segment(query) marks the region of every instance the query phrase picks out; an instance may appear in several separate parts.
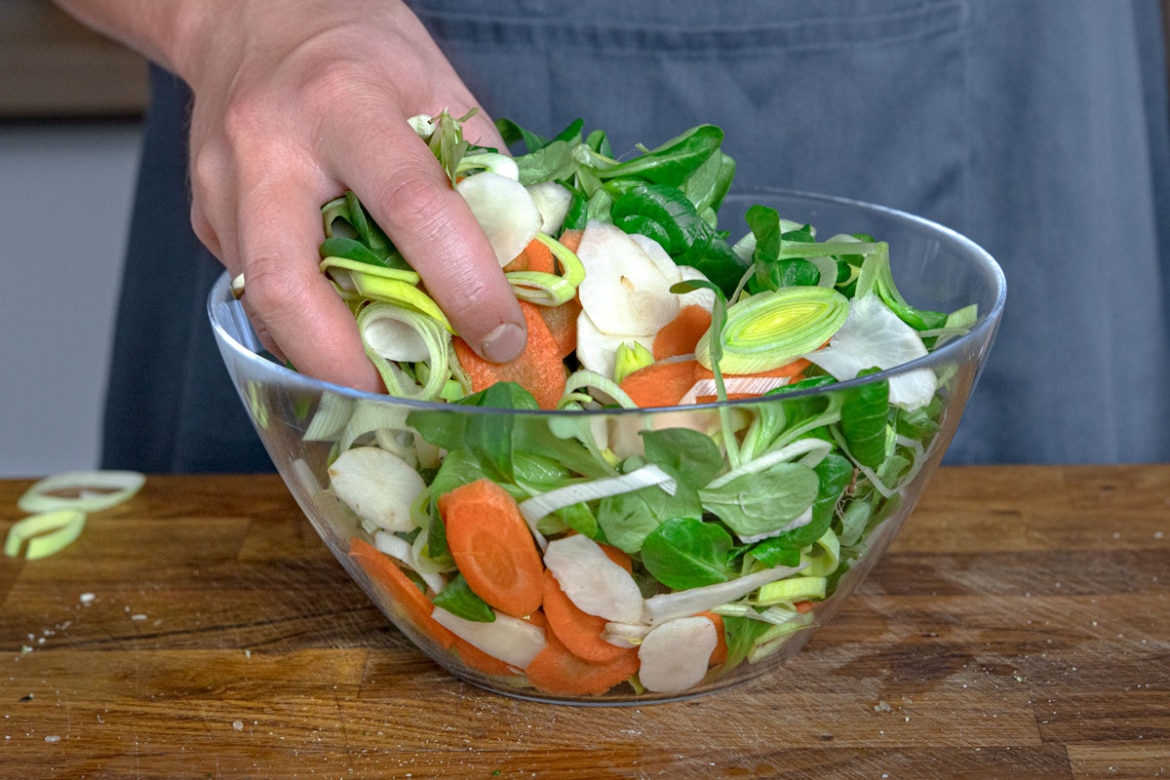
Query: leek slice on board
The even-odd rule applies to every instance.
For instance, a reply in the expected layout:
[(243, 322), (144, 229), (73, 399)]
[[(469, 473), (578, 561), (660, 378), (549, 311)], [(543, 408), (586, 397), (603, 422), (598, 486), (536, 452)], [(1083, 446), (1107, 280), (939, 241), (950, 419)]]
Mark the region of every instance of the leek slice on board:
[(79, 537), (85, 525), (86, 514), (78, 509), (60, 509), (33, 515), (17, 521), (10, 529), (5, 541), (4, 552), (7, 557), (19, 557), (23, 548), (25, 559), (32, 560), (48, 557), (60, 552)]
[(17, 505), (23, 512), (34, 513), (50, 512), (63, 509), (74, 509), (84, 512), (94, 512), (108, 509), (133, 497), (141, 488), (145, 481), (145, 476), (135, 471), (83, 471), (65, 472), (44, 478), (33, 484), (18, 500)]

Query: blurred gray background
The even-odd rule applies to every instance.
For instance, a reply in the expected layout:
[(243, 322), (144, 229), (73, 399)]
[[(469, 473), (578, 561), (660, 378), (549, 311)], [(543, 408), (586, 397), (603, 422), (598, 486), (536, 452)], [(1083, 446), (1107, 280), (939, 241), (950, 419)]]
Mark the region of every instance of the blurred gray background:
[(0, 284), (0, 477), (35, 477), (63, 470), (94, 468), (98, 464), (99, 429), (115, 304), (139, 153), (140, 121), (146, 93), (145, 65), (136, 57), (76, 25), (46, 0), (0, 0), (0, 139), (0, 254), (4, 280)]

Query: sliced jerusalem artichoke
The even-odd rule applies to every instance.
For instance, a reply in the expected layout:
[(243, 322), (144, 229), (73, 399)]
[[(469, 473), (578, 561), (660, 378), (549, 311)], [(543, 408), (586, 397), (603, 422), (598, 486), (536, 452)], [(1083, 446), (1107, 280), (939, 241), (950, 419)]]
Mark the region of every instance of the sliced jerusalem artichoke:
[(459, 617), (437, 606), (431, 615), (438, 623), (480, 650), (518, 669), (525, 669), (546, 645), (546, 639), (543, 629), (529, 621), (498, 612), (493, 622), (476, 622)]
[(425, 488), (425, 484), (416, 471), (396, 455), (377, 447), (357, 447), (344, 451), (329, 468), (331, 485), (338, 498), (363, 519), (389, 531), (408, 531), (414, 528), (410, 512), (411, 504)]
[(658, 693), (676, 693), (688, 690), (701, 682), (706, 674), (711, 656), (719, 643), (714, 623), (706, 617), (695, 616), (672, 619), (651, 629), (639, 644), (638, 654), (640, 662), (639, 681), (647, 690)]
[(615, 226), (598, 222), (589, 222), (583, 234), (577, 254), (587, 274), (578, 289), (582, 307), (602, 332), (612, 335), (639, 336), (653, 334), (676, 316), (679, 308), (678, 296), (670, 292), (671, 281), (633, 238)]
[(576, 534), (549, 542), (543, 562), (556, 578), (563, 592), (582, 611), (620, 623), (636, 623), (642, 620), (643, 600), (636, 582), (626, 570), (611, 560), (597, 543), (583, 535)]
[(526, 186), (542, 216), (543, 220), (541, 231), (549, 235), (555, 235), (560, 231), (572, 202), (572, 193), (564, 186), (554, 181), (544, 181)]
[(463, 178), (456, 186), (457, 191), (462, 195), (491, 243), (501, 267), (506, 265), (519, 255), (540, 230), (544, 222), (541, 212), (529, 191), (517, 181), (491, 172), (484, 172)]

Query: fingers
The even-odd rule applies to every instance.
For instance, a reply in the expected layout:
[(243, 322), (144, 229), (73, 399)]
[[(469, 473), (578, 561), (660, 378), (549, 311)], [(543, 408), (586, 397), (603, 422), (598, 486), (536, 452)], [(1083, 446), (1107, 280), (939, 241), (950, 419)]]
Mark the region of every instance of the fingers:
[(373, 392), (383, 389), (377, 371), (365, 356), (353, 315), (318, 268), (318, 246), (323, 237), (319, 203), (313, 196), (317, 188), (301, 180), (271, 179), (242, 193), (239, 202), (239, 247), (246, 283), (245, 302), (284, 358), (288, 359), (299, 372), (339, 384)]
[[(522, 352), (526, 339), (524, 320), (516, 298), (482, 229), (431, 153), (406, 122), (390, 120), (349, 127), (344, 148), (349, 158), (332, 160), (338, 169), (352, 169), (346, 180), (413, 267), (421, 274), (428, 291), (447, 315), (458, 334), (486, 359), (506, 363)], [(352, 166), (352, 160), (362, 160), (361, 166)]]

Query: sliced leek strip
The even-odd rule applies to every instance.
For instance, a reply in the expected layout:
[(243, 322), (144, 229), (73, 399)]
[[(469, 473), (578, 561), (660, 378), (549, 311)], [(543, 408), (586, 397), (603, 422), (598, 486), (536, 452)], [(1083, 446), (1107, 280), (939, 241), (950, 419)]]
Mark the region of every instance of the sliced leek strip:
[(326, 390), (321, 396), (313, 416), (302, 437), (306, 441), (336, 441), (341, 434), (353, 413), (353, 402), (349, 399)]
[(558, 306), (572, 299), (576, 294), (577, 288), (561, 276), (538, 271), (508, 271), (505, 276), (517, 298), (539, 305), (553, 307)]
[(575, 297), (578, 287), (585, 277), (585, 269), (577, 255), (554, 238), (540, 231), (535, 238), (549, 248), (560, 267), (561, 275), (532, 271), (518, 271), (506, 273), (506, 277), (518, 298), (540, 305), (549, 306), (558, 306)]
[(828, 529), (823, 536), (814, 543), (813, 547), (801, 554), (801, 564), (804, 568), (802, 572), (803, 576), (818, 577), (826, 577), (836, 571), (840, 562), (840, 545), (838, 537), (832, 529)]
[[(440, 397), (451, 375), (450, 344), (450, 334), (444, 329), (445, 323), (417, 311), (388, 303), (374, 303), (362, 309), (358, 316), (357, 322), (366, 353), (377, 369), (391, 395), (421, 400), (433, 401)], [(392, 361), (384, 357), (384, 351), (379, 345), (378, 333), (379, 323), (387, 322), (407, 325), (418, 335), (427, 352), (427, 375), (424, 383), (419, 385)]]
[(774, 581), (766, 584), (760, 588), (755, 602), (759, 605), (771, 605), (785, 602), (789, 603), (812, 600), (822, 600), (826, 597), (827, 589), (827, 578), (823, 576), (811, 576), (800, 576)]
[(561, 268), (563, 278), (570, 284), (576, 287), (584, 280), (586, 272), (584, 267), (577, 254), (554, 238), (544, 233), (537, 233), (536, 239), (548, 247)]
[(373, 301), (388, 303), (414, 310), (441, 324), (449, 332), (454, 332), (446, 316), (436, 302), (416, 286), (401, 280), (365, 274), (351, 274), (357, 290), (363, 296)]
[(576, 391), (590, 387), (599, 391), (623, 408), (630, 409), (639, 408), (629, 395), (614, 381), (598, 373), (583, 369), (574, 372), (567, 377), (565, 389), (561, 402), (576, 396)]
[(420, 282), (421, 278), (417, 272), (409, 270), (375, 265), (342, 257), (330, 256), (321, 260), (319, 268), (324, 274), (336, 269), (366, 275), (398, 280), (416, 285)]
[(33, 560), (51, 556), (62, 550), (78, 538), (84, 528), (86, 517), (85, 512), (75, 508), (54, 510), (26, 517), (16, 522), (10, 529), (5, 541), (4, 552), (7, 557), (19, 557), (23, 548), (26, 560)]
[(21, 510), (28, 513), (52, 512), (63, 509), (73, 509), (84, 512), (102, 511), (117, 505), (133, 497), (145, 483), (145, 476), (139, 472), (101, 470), (65, 472), (47, 477), (33, 484), (20, 498), (17, 503)]
[[(754, 374), (777, 368), (824, 345), (844, 323), (849, 311), (849, 299), (832, 288), (800, 286), (781, 288), (773, 292), (757, 294), (727, 308), (727, 319), (722, 331), (723, 350), (720, 366), (724, 374)], [(704, 367), (711, 368), (710, 330), (699, 341), (696, 347), (696, 358)]]

